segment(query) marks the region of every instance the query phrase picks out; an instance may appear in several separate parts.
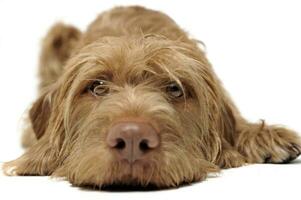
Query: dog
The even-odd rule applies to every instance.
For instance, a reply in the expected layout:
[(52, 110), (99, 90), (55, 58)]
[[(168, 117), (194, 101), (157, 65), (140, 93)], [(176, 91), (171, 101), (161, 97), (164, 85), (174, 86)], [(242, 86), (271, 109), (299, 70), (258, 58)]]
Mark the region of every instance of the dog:
[(39, 68), (40, 83), (39, 88), (39, 96), (28, 111), (28, 126), (24, 131), (22, 143), (27, 150), (22, 156), (3, 165), (4, 172), (8, 175), (50, 175), (54, 177), (62, 177), (75, 186), (90, 186), (101, 188), (112, 185), (140, 186), (144, 187), (152, 185), (158, 188), (168, 188), (203, 180), (210, 174), (218, 173), (220, 169), (239, 167), (249, 163), (287, 163), (297, 158), (301, 152), (301, 140), (297, 133), (280, 126), (268, 125), (263, 120), (257, 123), (250, 123), (242, 117), (213, 70), (197, 40), (192, 39), (168, 16), (160, 12), (137, 6), (117, 7), (103, 13), (83, 32), (72, 26), (61, 23), (56, 24), (50, 29), (43, 42)]

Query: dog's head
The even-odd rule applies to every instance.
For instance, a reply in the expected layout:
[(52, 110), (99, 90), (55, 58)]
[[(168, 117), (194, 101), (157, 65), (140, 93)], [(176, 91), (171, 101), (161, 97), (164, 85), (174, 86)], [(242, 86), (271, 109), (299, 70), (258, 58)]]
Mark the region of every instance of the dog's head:
[(218, 169), (212, 162), (216, 161), (221, 143), (219, 135), (226, 129), (229, 112), (223, 100), (221, 88), (204, 55), (195, 45), (167, 39), (152, 35), (139, 38), (121, 38), (107, 37), (87, 45), (73, 55), (66, 64), (64, 72), (58, 81), (51, 86), (35, 103), (30, 112), (30, 116), (37, 138), (46, 140), (52, 145), (57, 165), (53, 171), (54, 175), (67, 177), (74, 185), (94, 185), (99, 186), (117, 184), (144, 185), (153, 184), (160, 187), (174, 186), (184, 182), (191, 182), (204, 178), (208, 172), (213, 172)]

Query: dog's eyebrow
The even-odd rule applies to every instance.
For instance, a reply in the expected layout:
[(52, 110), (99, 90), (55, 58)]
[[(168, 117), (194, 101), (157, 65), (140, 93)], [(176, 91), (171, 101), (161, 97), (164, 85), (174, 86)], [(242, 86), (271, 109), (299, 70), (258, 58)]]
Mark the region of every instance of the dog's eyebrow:
[(113, 77), (113, 75), (112, 71), (108, 70), (102, 70), (104, 71), (100, 71), (98, 77), (97, 75), (97, 79), (101, 80), (105, 80), (112, 81)]

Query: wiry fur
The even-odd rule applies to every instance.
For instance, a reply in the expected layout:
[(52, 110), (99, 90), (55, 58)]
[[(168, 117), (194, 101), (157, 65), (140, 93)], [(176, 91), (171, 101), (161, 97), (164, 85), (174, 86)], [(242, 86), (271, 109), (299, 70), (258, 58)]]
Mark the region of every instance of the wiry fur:
[[(199, 49), (195, 40), (189, 39), (186, 33), (182, 30), (167, 16), (162, 13), (138, 7), (119, 7), (101, 14), (90, 26), (86, 32), (82, 33), (72, 26), (57, 24), (49, 32), (43, 45), (40, 67), (40, 96), (32, 106), (29, 113), (30, 123), (25, 135), (23, 144), (29, 147), (21, 157), (4, 165), (4, 169), (8, 174), (17, 175), (31, 174), (64, 177), (75, 185), (86, 185), (101, 186), (114, 184), (143, 185), (153, 184), (159, 187), (173, 187), (182, 183), (203, 180), (210, 172), (218, 172), (220, 168), (238, 167), (247, 163), (261, 163), (265, 162), (276, 163), (287, 162), (296, 158), (301, 153), (301, 142), (297, 134), (284, 128), (269, 126), (264, 123), (252, 124), (243, 119), (218, 80), (203, 52)], [(135, 165), (131, 168), (115, 158), (105, 143), (107, 131), (115, 121), (130, 118), (139, 118), (147, 121), (160, 130), (161, 147), (154, 151), (148, 164)], [(110, 94), (103, 97), (95, 97), (85, 90), (92, 80), (104, 78), (110, 81)], [(170, 99), (163, 88), (171, 81), (177, 82), (185, 92), (184, 98), (180, 100)]]

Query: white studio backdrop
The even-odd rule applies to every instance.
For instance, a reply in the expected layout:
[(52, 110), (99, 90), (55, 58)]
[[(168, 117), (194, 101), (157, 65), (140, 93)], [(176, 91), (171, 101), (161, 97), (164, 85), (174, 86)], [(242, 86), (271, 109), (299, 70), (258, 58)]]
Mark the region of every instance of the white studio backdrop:
[[(41, 40), (51, 25), (58, 21), (72, 24), (84, 31), (87, 26), (100, 12), (118, 5), (140, 5), (162, 11), (169, 15), (185, 30), (189, 32), (191, 36), (205, 42), (207, 55), (215, 70), (244, 116), (251, 121), (255, 122), (263, 118), (269, 123), (283, 124), (301, 133), (301, 77), (301, 1), (285, 0), (252, 0), (248, 1), (236, 0), (223, 1), (209, 0), (162, 1), (156, 0), (148, 1), (112, 0), (108, 1), (100, 0), (73, 1), (51, 0), (47, 1), (21, 0), (0, 0), (0, 124), (1, 128), (0, 137), (0, 162), (16, 158), (23, 151), (20, 147), (20, 128), (22, 115), (36, 96), (37, 80), (37, 66)], [(292, 177), (301, 178), (301, 164), (272, 167), (261, 166), (259, 171), (252, 171), (253, 166), (230, 170), (230, 174), (222, 175), (211, 182), (201, 183), (190, 188), (190, 186), (164, 193), (155, 193), (157, 197), (176, 198), (178, 193), (182, 192), (178, 198), (183, 198), (187, 195), (195, 195), (194, 197), (203, 198), (203, 193), (207, 197), (220, 197), (216, 191), (220, 191), (221, 197), (227, 198), (222, 194), (235, 190), (233, 197), (256, 198), (257, 194), (249, 196), (241, 192), (247, 192), (243, 185), (257, 187), (258, 194), (267, 190), (279, 189), (278, 198), (286, 192), (293, 197), (295, 191), (289, 194), (289, 188), (295, 188), (299, 181)], [(73, 198), (92, 198), (95, 193), (85, 191), (84, 195), (75, 193), (65, 183), (36, 178), (28, 179), (17, 178), (9, 179), (0, 176), (0, 195), (10, 193), (26, 199), (23, 193), (12, 193), (19, 190), (27, 191), (41, 182), (40, 190), (45, 192), (52, 191), (51, 199), (56, 192), (69, 191), (69, 196)], [(246, 177), (252, 176), (251, 183), (247, 183), (232, 170), (239, 170), (243, 173), (250, 173)], [(59, 190), (46, 188), (48, 183), (50, 188), (55, 185), (65, 185)], [(271, 181), (261, 179), (257, 186), (255, 177), (265, 176)], [(128, 198), (122, 194), (114, 194), (114, 197)], [(203, 187), (202, 193), (198, 193), (196, 187)], [(241, 184), (231, 182), (231, 176), (236, 181), (241, 181)], [(282, 185), (277, 185), (277, 181), (286, 183)], [(231, 184), (241, 188), (232, 188)], [(277, 174), (283, 175), (276, 179)], [(145, 197), (142, 192), (139, 197)], [(221, 187), (215, 190), (215, 186)], [(109, 198), (110, 194), (104, 196)], [(273, 197), (274, 192), (269, 197)]]

